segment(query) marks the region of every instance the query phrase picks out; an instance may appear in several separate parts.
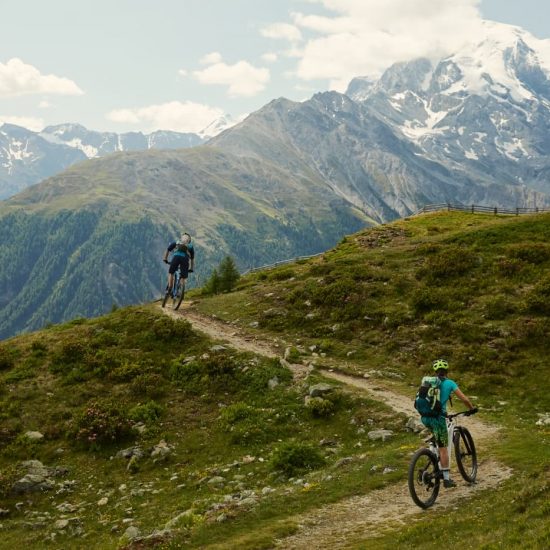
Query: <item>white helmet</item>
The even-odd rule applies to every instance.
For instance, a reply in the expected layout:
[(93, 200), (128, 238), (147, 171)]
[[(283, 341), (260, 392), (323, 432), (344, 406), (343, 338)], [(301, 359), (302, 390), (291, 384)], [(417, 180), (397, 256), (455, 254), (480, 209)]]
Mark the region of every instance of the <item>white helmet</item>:
[(187, 233), (183, 233), (180, 238), (179, 241), (180, 244), (183, 244), (188, 245), (191, 241), (191, 236)]

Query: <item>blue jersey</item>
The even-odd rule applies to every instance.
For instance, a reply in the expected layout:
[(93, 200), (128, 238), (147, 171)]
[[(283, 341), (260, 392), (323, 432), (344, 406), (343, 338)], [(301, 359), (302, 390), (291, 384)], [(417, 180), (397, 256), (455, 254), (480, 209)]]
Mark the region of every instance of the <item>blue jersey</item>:
[(169, 244), (168, 249), (167, 247), (168, 252), (173, 252), (173, 256), (189, 257), (190, 259), (194, 259), (194, 248), (192, 242), (186, 245), (187, 250), (177, 250), (177, 243), (178, 242), (174, 241)]
[(446, 413), (446, 406), (449, 399), (452, 393), (458, 389), (458, 385), (453, 380), (445, 378), (442, 381), (440, 385), (440, 399), (442, 407), (442, 411)]

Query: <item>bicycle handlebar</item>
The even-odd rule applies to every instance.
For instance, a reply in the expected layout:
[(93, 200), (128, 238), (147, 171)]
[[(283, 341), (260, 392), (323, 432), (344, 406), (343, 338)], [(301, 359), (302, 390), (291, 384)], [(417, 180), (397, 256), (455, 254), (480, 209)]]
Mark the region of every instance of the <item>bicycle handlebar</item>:
[(448, 413), (447, 418), (451, 420), (456, 417), (464, 415), (465, 416), (470, 416), (477, 413), (478, 411), (477, 406), (476, 408), (465, 411), (460, 412), (453, 414), (449, 414)]

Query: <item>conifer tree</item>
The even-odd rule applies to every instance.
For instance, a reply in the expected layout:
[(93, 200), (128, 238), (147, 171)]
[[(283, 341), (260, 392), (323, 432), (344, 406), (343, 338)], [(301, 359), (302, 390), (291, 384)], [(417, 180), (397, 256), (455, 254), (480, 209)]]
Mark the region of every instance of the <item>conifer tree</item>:
[(219, 290), (222, 292), (230, 292), (234, 287), (240, 277), (239, 271), (237, 269), (235, 262), (232, 257), (226, 256), (222, 261), (219, 266), (219, 280), (220, 278)]

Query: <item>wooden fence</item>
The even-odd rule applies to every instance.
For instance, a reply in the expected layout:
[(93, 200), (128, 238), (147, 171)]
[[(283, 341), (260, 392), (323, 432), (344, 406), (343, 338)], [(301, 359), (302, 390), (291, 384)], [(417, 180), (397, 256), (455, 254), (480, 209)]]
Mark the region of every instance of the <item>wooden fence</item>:
[(469, 205), (445, 203), (437, 204), (426, 205), (412, 215), (414, 215), (445, 210), (448, 211), (460, 211), (474, 213), (484, 213), (498, 215), (511, 215), (532, 214), (546, 212), (550, 212), (550, 208), (531, 208), (517, 207), (512, 209), (494, 206), (494, 207), (475, 205)]

